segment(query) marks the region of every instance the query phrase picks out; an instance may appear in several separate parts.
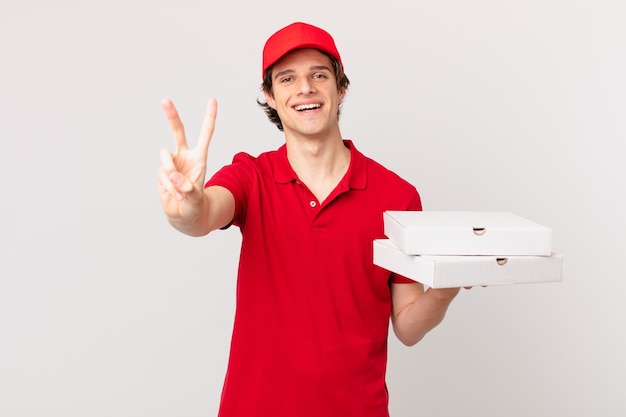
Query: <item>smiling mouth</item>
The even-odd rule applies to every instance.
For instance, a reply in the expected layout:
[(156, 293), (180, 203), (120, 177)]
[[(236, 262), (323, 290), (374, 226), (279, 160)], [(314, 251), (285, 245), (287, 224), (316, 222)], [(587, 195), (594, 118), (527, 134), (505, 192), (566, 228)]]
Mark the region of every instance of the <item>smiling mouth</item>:
[(306, 105), (301, 105), (295, 106), (295, 110), (300, 112), (309, 110), (313, 110), (321, 108), (321, 104), (304, 104)]

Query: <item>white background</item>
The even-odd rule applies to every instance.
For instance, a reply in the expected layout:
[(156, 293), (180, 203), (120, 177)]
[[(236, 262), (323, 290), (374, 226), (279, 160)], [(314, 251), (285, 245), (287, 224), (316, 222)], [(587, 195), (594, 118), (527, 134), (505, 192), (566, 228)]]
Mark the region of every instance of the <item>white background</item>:
[(1, 0), (0, 9), (0, 416), (215, 416), (226, 364), (233, 313), (239, 232), (236, 228), (201, 238), (185, 237), (165, 222), (155, 190), (160, 149), (174, 144), (159, 101), (170, 96), (178, 106), (194, 144), (208, 97), (219, 99), (218, 124), (209, 155), (209, 175), (242, 150), (254, 154), (280, 146), (284, 139), (255, 104), (260, 95), (261, 49), (267, 36), (297, 19), (321, 26), (333, 33), (352, 83), (342, 111), (341, 132), (361, 150), (418, 186), (426, 210), (508, 210), (553, 228), (553, 250), (565, 254), (565, 279), (562, 283), (478, 288), (460, 293), (443, 323), (416, 346), (407, 349), (391, 337), (388, 378), (392, 416), (625, 416), (626, 359), (623, 254), (626, 232), (626, 169), (622, 163), (626, 133), (626, 3), (619, 0), (431, 1), (420, 0), (283, 2), (275, 1), (85, 1)]

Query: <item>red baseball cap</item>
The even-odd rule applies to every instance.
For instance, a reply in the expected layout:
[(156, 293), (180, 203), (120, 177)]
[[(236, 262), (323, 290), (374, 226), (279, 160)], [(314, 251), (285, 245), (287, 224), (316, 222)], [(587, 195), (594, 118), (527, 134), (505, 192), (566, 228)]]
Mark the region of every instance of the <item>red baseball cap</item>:
[(296, 22), (291, 24), (276, 32), (267, 40), (263, 50), (263, 60), (262, 77), (267, 69), (279, 60), (283, 56), (292, 50), (304, 48), (312, 48), (320, 50), (327, 53), (337, 59), (342, 66), (340, 55), (330, 34), (322, 29), (312, 25), (300, 22)]

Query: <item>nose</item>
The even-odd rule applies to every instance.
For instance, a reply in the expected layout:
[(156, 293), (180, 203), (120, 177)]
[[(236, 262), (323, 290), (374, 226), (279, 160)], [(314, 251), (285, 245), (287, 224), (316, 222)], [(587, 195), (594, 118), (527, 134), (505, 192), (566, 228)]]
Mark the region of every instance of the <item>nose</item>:
[(299, 79), (298, 90), (301, 94), (309, 94), (315, 92), (315, 89), (311, 79), (307, 77), (303, 77)]

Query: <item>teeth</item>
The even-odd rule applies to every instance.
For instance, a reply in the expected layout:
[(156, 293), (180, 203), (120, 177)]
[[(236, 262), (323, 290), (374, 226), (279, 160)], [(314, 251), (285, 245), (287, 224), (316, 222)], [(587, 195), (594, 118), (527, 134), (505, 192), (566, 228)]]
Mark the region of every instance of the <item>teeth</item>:
[(319, 104), (307, 104), (305, 105), (300, 105), (295, 107), (296, 110), (299, 111), (316, 109), (321, 107), (321, 105)]

